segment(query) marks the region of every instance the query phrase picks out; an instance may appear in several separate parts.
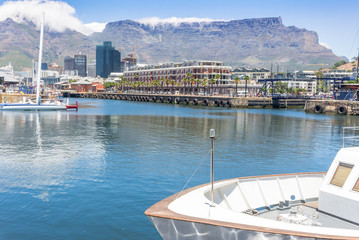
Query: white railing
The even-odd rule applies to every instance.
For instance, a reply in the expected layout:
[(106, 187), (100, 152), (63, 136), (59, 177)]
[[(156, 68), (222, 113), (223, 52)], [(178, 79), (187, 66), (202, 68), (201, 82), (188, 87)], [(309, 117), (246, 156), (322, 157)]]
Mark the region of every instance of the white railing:
[(353, 145), (357, 146), (359, 145), (354, 143), (359, 141), (359, 127), (343, 127), (343, 148), (345, 148), (345, 144), (346, 142), (348, 145), (348, 141), (350, 141), (350, 144)]

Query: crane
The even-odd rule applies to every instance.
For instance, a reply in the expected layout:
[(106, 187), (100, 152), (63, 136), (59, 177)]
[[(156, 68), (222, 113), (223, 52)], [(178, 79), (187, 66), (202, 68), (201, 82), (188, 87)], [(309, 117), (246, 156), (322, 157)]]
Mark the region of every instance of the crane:
[(328, 64), (321, 63), (319, 64), (305, 64), (307, 65), (318, 66), (322, 66), (322, 73), (324, 73), (324, 66), (327, 66)]

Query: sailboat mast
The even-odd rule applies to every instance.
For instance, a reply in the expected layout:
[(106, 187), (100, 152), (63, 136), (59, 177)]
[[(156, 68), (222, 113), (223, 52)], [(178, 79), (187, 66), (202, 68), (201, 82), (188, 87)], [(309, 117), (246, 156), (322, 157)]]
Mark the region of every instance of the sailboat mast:
[(40, 87), (41, 71), (42, 57), (43, 39), (43, 35), (44, 21), (44, 17), (45, 13), (42, 13), (42, 17), (40, 33), (40, 44), (39, 49), (38, 66), (37, 83), (36, 100), (37, 103), (40, 104)]

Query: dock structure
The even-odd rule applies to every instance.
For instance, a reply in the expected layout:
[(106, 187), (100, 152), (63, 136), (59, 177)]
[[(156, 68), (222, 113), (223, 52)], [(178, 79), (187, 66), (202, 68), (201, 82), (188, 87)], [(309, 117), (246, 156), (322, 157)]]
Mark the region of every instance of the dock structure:
[(359, 115), (359, 101), (337, 100), (308, 100), (306, 102), (304, 110), (307, 112), (315, 113), (320, 114), (326, 113), (344, 115)]
[(215, 96), (191, 95), (180, 95), (162, 94), (158, 94), (122, 93), (64, 93), (64, 97), (88, 98), (107, 99), (130, 101), (152, 102), (161, 103), (186, 104), (191, 105), (197, 105), (219, 107), (258, 108), (271, 108), (304, 107), (305, 103), (305, 99), (279, 99), (273, 100), (269, 97), (237, 97)]

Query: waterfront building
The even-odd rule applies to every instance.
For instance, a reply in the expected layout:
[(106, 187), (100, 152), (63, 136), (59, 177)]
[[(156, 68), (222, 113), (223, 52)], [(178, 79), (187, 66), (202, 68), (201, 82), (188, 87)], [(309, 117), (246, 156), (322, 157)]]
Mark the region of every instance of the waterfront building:
[(338, 69), (333, 69), (327, 72), (324, 72), (323, 75), (324, 78), (353, 78), (353, 73), (352, 71), (348, 72), (344, 70)]
[(70, 71), (74, 71), (75, 69), (75, 62), (73, 57), (67, 56), (66, 56), (64, 60), (64, 70), (65, 72)]
[(48, 70), (48, 64), (46, 63), (41, 63), (41, 70)]
[(87, 75), (88, 77), (92, 77), (95, 78), (96, 76), (96, 60), (92, 60), (91, 63), (87, 64)]
[(101, 77), (103, 78), (107, 78), (110, 74), (112, 72), (121, 72), (121, 53), (112, 46), (112, 42), (108, 41), (106, 41), (101, 45), (97, 45), (96, 48), (96, 75)]
[(43, 86), (52, 85), (60, 81), (60, 79), (59, 75), (60, 75), (58, 71), (48, 70), (42, 70), (41, 73), (41, 81), (43, 82)]
[(102, 79), (92, 79), (90, 80), (86, 78), (76, 82), (70, 83), (70, 89), (77, 92), (100, 92), (104, 91), (104, 85)]
[(257, 68), (241, 67), (237, 67), (239, 68), (235, 68), (232, 72), (232, 80), (236, 77), (238, 77), (240, 79), (244, 79), (245, 76), (248, 76), (251, 80), (255, 80), (256, 81), (260, 79), (267, 79), (271, 77), (271, 73), (268, 69), (264, 68)]
[(231, 67), (225, 66), (222, 62), (216, 61), (187, 61), (182, 63), (168, 63), (156, 65), (136, 66), (132, 67), (128, 70), (123, 73), (124, 78), (129, 81), (134, 82), (140, 81), (149, 83), (155, 80), (168, 79), (171, 81), (175, 81), (175, 84), (181, 83), (181, 85), (184, 85), (184, 79), (189, 72), (194, 80), (198, 79), (202, 80), (206, 78), (208, 81), (213, 78), (213, 80), (218, 73), (221, 79), (217, 83), (221, 85), (230, 83), (231, 71)]
[(48, 70), (55, 71), (57, 71), (60, 75), (62, 72), (62, 67), (60, 66), (56, 63), (51, 63), (53, 64), (48, 65)]
[(5, 66), (1, 67), (0, 68), (0, 84), (6, 86), (15, 85), (21, 83), (21, 78), (16, 76), (15, 76), (13, 67), (12, 66), (10, 61), (9, 64)]
[(87, 56), (80, 53), (74, 56), (75, 70), (77, 70), (79, 76), (86, 77), (87, 75)]
[(293, 76), (292, 80), (287, 82), (289, 88), (298, 89), (304, 89), (307, 93), (315, 95), (314, 94), (316, 93), (317, 89), (317, 78), (314, 71), (305, 71), (299, 70), (301, 71), (295, 71)]
[(68, 56), (64, 58), (64, 70), (65, 74), (72, 75), (76, 75), (84, 77), (88, 76), (87, 75), (87, 56), (80, 53), (76, 55), (75, 54), (73, 58)]
[(133, 54), (128, 54), (128, 56), (122, 59), (121, 64), (122, 62), (121, 68), (121, 72), (122, 72), (129, 69), (129, 68), (133, 67), (137, 65), (137, 58), (133, 56), (135, 55), (132, 53)]

